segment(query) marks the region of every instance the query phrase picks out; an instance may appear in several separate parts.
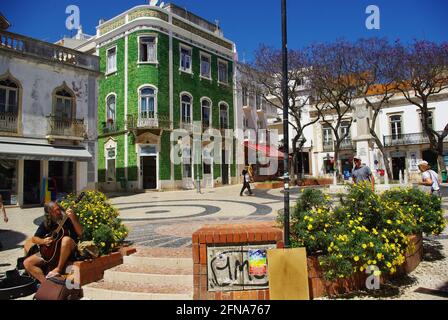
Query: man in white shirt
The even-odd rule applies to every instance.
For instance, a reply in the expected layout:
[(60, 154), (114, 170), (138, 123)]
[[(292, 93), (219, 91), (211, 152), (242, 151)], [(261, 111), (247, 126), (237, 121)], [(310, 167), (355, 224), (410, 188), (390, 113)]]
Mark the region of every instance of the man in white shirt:
[(249, 195), (253, 195), (253, 194), (250, 187), (250, 176), (247, 170), (243, 170), (242, 172), (243, 180), (243, 186), (240, 193), (240, 196), (243, 196), (243, 191), (244, 193), (245, 189), (248, 189), (249, 193)]

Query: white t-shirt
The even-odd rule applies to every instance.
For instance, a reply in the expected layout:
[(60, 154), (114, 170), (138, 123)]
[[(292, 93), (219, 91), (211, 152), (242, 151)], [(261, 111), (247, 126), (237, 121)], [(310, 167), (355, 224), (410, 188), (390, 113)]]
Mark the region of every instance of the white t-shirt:
[(246, 173), (244, 176), (244, 181), (246, 182), (250, 182), (250, 178), (249, 174)]
[(433, 183), (431, 187), (433, 191), (438, 191), (440, 188), (437, 174), (432, 170), (428, 170), (422, 173), (422, 178), (423, 182), (428, 179), (431, 179)]

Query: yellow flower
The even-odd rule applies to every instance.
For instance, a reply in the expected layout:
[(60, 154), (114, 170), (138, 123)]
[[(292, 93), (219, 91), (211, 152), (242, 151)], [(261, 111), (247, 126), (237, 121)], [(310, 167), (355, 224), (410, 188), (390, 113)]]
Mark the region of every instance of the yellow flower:
[(307, 228), (308, 230), (312, 230), (313, 228), (312, 224), (308, 224)]
[(355, 256), (354, 259), (355, 262), (359, 261), (359, 256)]
[(382, 253), (378, 253), (377, 256), (377, 257), (380, 261), (383, 257), (383, 254)]
[(388, 264), (386, 264), (388, 268), (391, 268), (392, 266), (393, 265), (389, 262), (386, 263)]
[(361, 272), (364, 271), (364, 267), (361, 266), (359, 269)]
[(362, 244), (362, 246), (365, 250), (367, 247), (367, 245), (366, 244)]
[(373, 242), (371, 242), (369, 243), (370, 247), (374, 247), (374, 246)]
[(386, 222), (388, 223), (386, 224), (392, 224), (392, 222), (389, 218)]

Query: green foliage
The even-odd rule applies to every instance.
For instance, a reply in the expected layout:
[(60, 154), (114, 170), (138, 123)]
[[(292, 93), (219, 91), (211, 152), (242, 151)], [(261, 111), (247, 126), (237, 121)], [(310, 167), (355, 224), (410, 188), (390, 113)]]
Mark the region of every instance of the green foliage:
[[(116, 208), (112, 206), (107, 198), (103, 193), (95, 191), (87, 191), (85, 197), (73, 208), (83, 228), (82, 241), (93, 241), (99, 247), (101, 254), (107, 254), (115, 250), (120, 245), (121, 245), (128, 235), (128, 231), (122, 222), (119, 217), (119, 212)], [(70, 206), (74, 206), (77, 195), (71, 194), (65, 200), (61, 202), (61, 206), (65, 209)]]
[(346, 193), (340, 195), (340, 205), (334, 206), (331, 202), (329, 196), (317, 189), (303, 189), (301, 195), (292, 211), (290, 231), (292, 247), (306, 247), (309, 256), (317, 256), (326, 278), (332, 280), (349, 276), (353, 272), (363, 271), (370, 265), (376, 265), (382, 273), (393, 274), (405, 262), (405, 254), (409, 246), (409, 235), (421, 233), (441, 234), (445, 226), (440, 200), (436, 197), (423, 192), (417, 189), (404, 189), (387, 191), (382, 194), (375, 194), (367, 182), (354, 185), (348, 185)]

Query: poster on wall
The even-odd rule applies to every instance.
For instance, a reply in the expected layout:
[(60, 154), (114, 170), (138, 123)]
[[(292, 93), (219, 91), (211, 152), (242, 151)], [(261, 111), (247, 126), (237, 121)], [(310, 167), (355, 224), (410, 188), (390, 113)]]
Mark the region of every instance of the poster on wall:
[(257, 249), (255, 250), (250, 250), (248, 251), (249, 261), (249, 273), (250, 275), (259, 276), (263, 276), (266, 274), (267, 270), (267, 265), (266, 250), (263, 250)]

